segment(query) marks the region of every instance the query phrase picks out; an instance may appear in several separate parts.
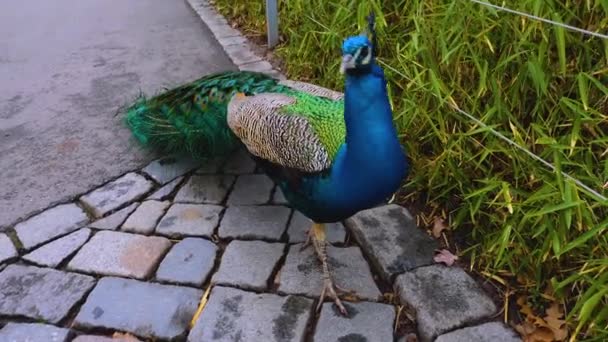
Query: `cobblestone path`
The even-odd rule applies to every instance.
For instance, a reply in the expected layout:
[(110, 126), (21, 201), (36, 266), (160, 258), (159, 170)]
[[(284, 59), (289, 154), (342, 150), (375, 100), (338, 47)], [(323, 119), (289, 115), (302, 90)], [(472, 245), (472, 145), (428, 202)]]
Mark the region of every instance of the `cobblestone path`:
[[(0, 235), (0, 327), (0, 341), (104, 341), (115, 332), (129, 333), (142, 341), (307, 341), (370, 342), (398, 341), (401, 337), (395, 322), (405, 322), (407, 315), (416, 317), (419, 340), (456, 341), (518, 341), (509, 329), (494, 320), (498, 308), (462, 269), (433, 264), (432, 258), (437, 243), (422, 230), (418, 229), (407, 210), (396, 205), (383, 206), (360, 213), (343, 224), (328, 226), (328, 238), (333, 245), (328, 251), (338, 284), (357, 291), (360, 298), (347, 300), (349, 317), (340, 316), (331, 302), (324, 303), (319, 313), (314, 310), (320, 290), (320, 266), (311, 249), (299, 250), (310, 224), (306, 218), (288, 208), (281, 194), (265, 175), (256, 173), (255, 164), (242, 152), (228, 159), (200, 165), (192, 161), (168, 158), (155, 161), (143, 169), (129, 173), (79, 197), (75, 201), (50, 208), (16, 225)], [(196, 314), (202, 299), (207, 300), (201, 314)]]

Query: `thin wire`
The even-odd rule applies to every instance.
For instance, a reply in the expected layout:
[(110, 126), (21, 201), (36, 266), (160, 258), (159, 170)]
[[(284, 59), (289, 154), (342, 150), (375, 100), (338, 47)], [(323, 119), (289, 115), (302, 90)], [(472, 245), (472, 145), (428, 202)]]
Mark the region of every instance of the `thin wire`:
[[(479, 125), (487, 129), (495, 135), (506, 142), (520, 150), (528, 155), (532, 158), (540, 162), (550, 169), (555, 172), (558, 171), (555, 166), (544, 159), (525, 148), (521, 146), (514, 141), (505, 136), (499, 132), (488, 126), (480, 120), (468, 113), (459, 108), (453, 104), (449, 104), (453, 109), (472, 120)], [(608, 201), (608, 198), (607, 198), (595, 190), (585, 184), (581, 181), (562, 171), (559, 172), (566, 178), (573, 181), (576, 184), (585, 190), (597, 197), (603, 201)]]
[[(556, 173), (557, 168), (552, 164), (541, 157), (535, 154), (499, 132), (490, 127), (483, 122), (472, 115), (459, 108), (455, 102), (450, 97), (450, 101), (448, 101), (449, 106), (461, 114), (467, 117), (499, 138), (513, 146), (519, 150), (522, 151), (532, 158), (538, 161)], [(607, 203), (608, 199), (607, 198), (581, 181), (571, 176), (563, 171), (560, 172), (562, 176), (572, 181), (580, 187), (601, 200)], [(379, 62), (405, 79), (410, 79), (408, 76), (379, 59)], [(436, 94), (431, 94), (441, 100), (441, 98)]]
[(608, 39), (608, 35), (600, 33), (587, 30), (566, 24), (554, 21), (540, 17), (527, 13), (515, 10), (502, 6), (495, 5), (490, 3), (478, 0), (469, 0), (469, 1), (485, 6), (511, 13), (526, 17), (532, 19), (540, 21), (558, 26), (581, 33), (597, 37), (604, 39)]

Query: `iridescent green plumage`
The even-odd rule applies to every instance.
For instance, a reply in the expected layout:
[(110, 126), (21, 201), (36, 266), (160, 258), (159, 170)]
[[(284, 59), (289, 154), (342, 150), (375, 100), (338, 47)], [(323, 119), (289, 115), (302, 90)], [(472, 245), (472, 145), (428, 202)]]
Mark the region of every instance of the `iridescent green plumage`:
[(278, 81), (264, 74), (252, 72), (236, 71), (209, 75), (156, 96), (148, 99), (143, 96), (127, 109), (126, 122), (137, 139), (143, 144), (167, 153), (180, 153), (185, 152), (197, 157), (211, 157), (225, 154), (239, 145), (239, 141), (226, 123), (227, 105), (232, 96), (238, 92), (250, 95), (266, 92), (292, 92), (289, 88), (278, 84)]
[(282, 108), (282, 112), (291, 115), (297, 115), (306, 117), (314, 129), (319, 139), (327, 151), (332, 161), (344, 141), (346, 130), (343, 113), (344, 109), (344, 104), (343, 100), (337, 101), (322, 97), (316, 96), (306, 93), (301, 92), (291, 95), (297, 99), (295, 103)]
[[(300, 161), (296, 168), (310, 171), (328, 167), (344, 141), (345, 129), (343, 114), (344, 106), (343, 99), (334, 99), (338, 93), (325, 94), (328, 90), (310, 85), (291, 81), (284, 84), (273, 78), (261, 73), (238, 71), (209, 75), (188, 84), (181, 86), (149, 99), (141, 98), (127, 110), (126, 121), (136, 138), (142, 143), (166, 153), (188, 153), (196, 157), (204, 158), (224, 155), (243, 143), (253, 152), (249, 144), (265, 141), (264, 149), (270, 153), (259, 153), (257, 156), (282, 165), (277, 158), (268, 157), (284, 153), (301, 153), (306, 150), (310, 156), (309, 160), (325, 157), (324, 161), (317, 160), (316, 168), (308, 167)], [(240, 129), (236, 131), (230, 128), (227, 122), (229, 101), (238, 93), (244, 93), (248, 99), (255, 95), (280, 94), (288, 96), (292, 103), (282, 107), (277, 111), (265, 107), (266, 103), (261, 106), (246, 106), (243, 111), (254, 111), (239, 118)], [(295, 133), (290, 137), (285, 137), (286, 126), (289, 130), (299, 133), (294, 145)], [(243, 141), (243, 136), (238, 135), (247, 129), (248, 140)], [(306, 146), (305, 149), (295, 149), (294, 146)], [(274, 142), (273, 147), (266, 143), (270, 140)], [(316, 96), (318, 91), (323, 96)]]

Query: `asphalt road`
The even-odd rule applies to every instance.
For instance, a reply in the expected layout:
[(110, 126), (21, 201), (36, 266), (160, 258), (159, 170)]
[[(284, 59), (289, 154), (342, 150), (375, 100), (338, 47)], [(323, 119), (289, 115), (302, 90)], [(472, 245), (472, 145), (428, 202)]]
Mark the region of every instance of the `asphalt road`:
[(122, 123), (120, 109), (142, 91), (149, 94), (199, 77), (203, 74), (235, 68), (207, 29), (183, 0), (124, 0), (118, 1), (96, 0), (56, 0), (52, 1), (0, 1), (0, 228), (9, 226), (18, 220), (54, 204), (70, 199), (126, 172), (140, 167), (156, 156), (138, 146)]

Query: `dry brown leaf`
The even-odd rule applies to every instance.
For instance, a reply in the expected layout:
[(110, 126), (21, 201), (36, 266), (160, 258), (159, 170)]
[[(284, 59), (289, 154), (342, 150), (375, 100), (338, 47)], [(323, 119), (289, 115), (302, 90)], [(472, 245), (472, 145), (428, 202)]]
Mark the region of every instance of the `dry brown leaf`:
[(418, 338), (416, 334), (412, 333), (409, 333), (409, 334), (405, 336), (405, 342), (418, 342)]
[(561, 319), (563, 315), (558, 304), (554, 302), (546, 311), (547, 315), (545, 318), (548, 328), (553, 332), (554, 336), (557, 341), (563, 341), (567, 338), (568, 334), (567, 328), (565, 324), (565, 320)]
[(114, 332), (112, 336), (112, 339), (114, 339), (118, 340), (122, 342), (141, 342), (140, 340), (133, 335), (129, 333), (126, 333)]
[(438, 263), (442, 263), (448, 266), (452, 266), (457, 259), (458, 261), (458, 256), (454, 255), (450, 251), (445, 249), (437, 250), (433, 260)]
[(448, 229), (448, 227), (443, 219), (439, 217), (435, 217), (433, 226), (432, 230), (432, 234), (435, 238), (439, 238), (444, 230)]

